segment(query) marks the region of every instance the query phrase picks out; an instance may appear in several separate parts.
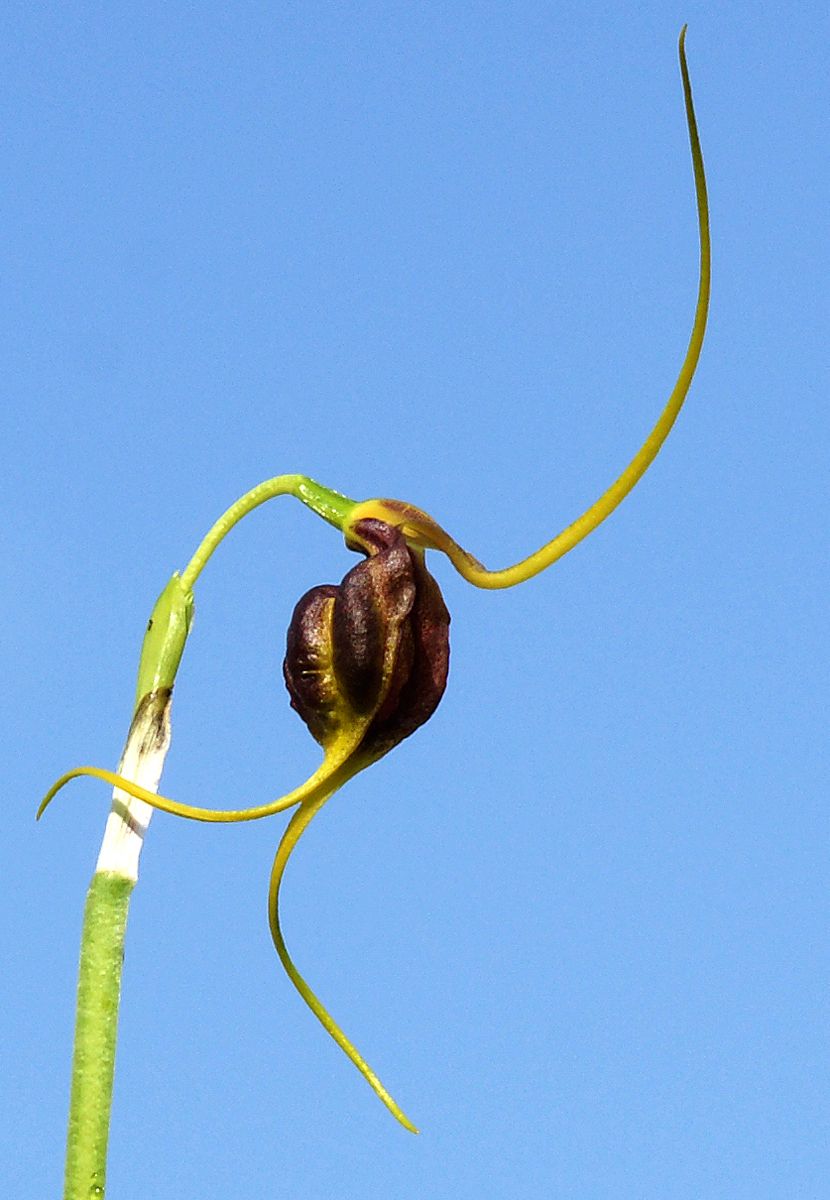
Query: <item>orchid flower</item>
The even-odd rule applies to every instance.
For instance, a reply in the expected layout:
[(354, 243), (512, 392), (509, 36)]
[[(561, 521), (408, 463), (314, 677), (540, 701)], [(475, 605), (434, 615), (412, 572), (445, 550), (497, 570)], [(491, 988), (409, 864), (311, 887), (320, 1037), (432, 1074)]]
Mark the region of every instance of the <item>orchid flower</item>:
[(396, 499), (373, 499), (357, 502), (299, 475), (280, 476), (259, 485), (236, 502), (211, 529), (182, 575), (174, 575), (160, 596), (149, 624), (141, 657), (134, 724), (140, 723), (148, 705), (161, 706), (165, 713), (192, 615), (194, 584), (218, 544), (244, 515), (274, 496), (292, 494), (344, 534), (348, 546), (364, 555), (339, 584), (314, 587), (296, 605), (289, 628), (283, 673), (292, 704), (323, 751), (323, 761), (304, 783), (276, 799), (253, 807), (225, 810), (203, 808), (166, 798), (120, 774), (96, 767), (79, 767), (62, 776), (49, 791), (38, 812), (39, 817), (59, 789), (76, 776), (92, 775), (154, 808), (188, 819), (218, 823), (255, 820), (295, 808), (278, 847), (270, 878), (268, 910), (271, 935), (284, 968), (307, 1004), (398, 1120), (410, 1130), (417, 1131), (297, 971), (286, 947), (279, 921), (280, 890), (287, 861), (309, 822), (340, 787), (415, 731), (434, 712), (446, 685), (449, 657), (449, 616), (437, 583), (426, 568), (426, 551), (442, 552), (465, 580), (482, 589), (502, 589), (522, 583), (557, 561), (605, 520), (639, 481), (664, 444), (688, 393), (703, 343), (710, 293), (710, 246), (706, 184), (686, 60), (684, 26), (679, 43), (680, 66), (695, 185), (700, 246), (698, 294), (690, 338), (677, 381), (653, 429), (627, 467), (583, 514), (540, 548), (512, 566), (489, 571), (421, 508)]

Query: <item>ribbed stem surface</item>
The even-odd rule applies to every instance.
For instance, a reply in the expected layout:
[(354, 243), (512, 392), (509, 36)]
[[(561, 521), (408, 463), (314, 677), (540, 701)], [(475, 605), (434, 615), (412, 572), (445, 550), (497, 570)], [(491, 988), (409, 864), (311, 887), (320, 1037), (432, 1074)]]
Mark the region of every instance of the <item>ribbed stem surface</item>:
[(86, 899), (80, 961), (67, 1145), (64, 1200), (87, 1200), (104, 1197), (108, 1137), (113, 1084), (124, 940), (130, 896), (134, 885), (132, 880), (110, 872), (97, 872), (93, 877)]

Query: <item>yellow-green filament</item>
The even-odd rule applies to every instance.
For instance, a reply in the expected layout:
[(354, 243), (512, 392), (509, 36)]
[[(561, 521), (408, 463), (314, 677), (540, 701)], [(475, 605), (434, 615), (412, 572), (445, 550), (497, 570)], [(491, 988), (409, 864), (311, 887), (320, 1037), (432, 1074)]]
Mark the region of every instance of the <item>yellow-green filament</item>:
[(413, 506), (380, 500), (371, 500), (357, 505), (349, 514), (347, 528), (363, 518), (377, 518), (401, 526), (406, 536), (419, 545), (444, 551), (464, 579), (479, 587), (489, 589), (507, 588), (531, 578), (555, 562), (580, 542), (614, 511), (642, 477), (662, 447), (686, 398), (699, 358), (704, 337), (709, 306), (711, 259), (707, 188), (685, 51), (685, 25), (679, 39), (679, 55), (696, 195), (700, 249), (698, 297), (688, 348), (676, 382), (663, 411), (642, 447), (622, 473), (591, 507), (543, 547), (513, 566), (491, 572), (460, 546), (431, 518)]
[(88, 766), (78, 767), (61, 776), (49, 790), (36, 813), (38, 820), (59, 790), (70, 781), (81, 776), (95, 777), (159, 810), (178, 816), (203, 822), (228, 823), (257, 820), (274, 814), (321, 795), (328, 796), (356, 773), (356, 769), (349, 761), (364, 735), (370, 719), (366, 717), (356, 722), (327, 749), (323, 763), (302, 785), (281, 797), (267, 804), (239, 810), (217, 810), (188, 805), (156, 794), (117, 774), (104, 769)]
[(313, 818), (329, 797), (330, 792), (304, 801), (292, 817), (279, 845), (272, 869), (269, 892), (269, 923), (275, 947), (285, 970), (298, 992), (325, 1029), (363, 1076), (394, 1117), (408, 1130), (414, 1133), (419, 1131), (391, 1096), (370, 1066), (336, 1023), (297, 970), (287, 950), (280, 926), (279, 911), (279, 895), (286, 863), (301, 836)]

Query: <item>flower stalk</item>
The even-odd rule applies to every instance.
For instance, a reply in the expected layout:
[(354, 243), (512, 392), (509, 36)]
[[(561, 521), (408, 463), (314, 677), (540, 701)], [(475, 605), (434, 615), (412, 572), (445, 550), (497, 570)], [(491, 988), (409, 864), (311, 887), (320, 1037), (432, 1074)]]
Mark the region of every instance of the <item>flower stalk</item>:
[[(92, 1200), (105, 1195), (107, 1154), (114, 1075), (123, 960), (129, 901), (138, 878), (139, 859), (171, 739), (170, 714), (172, 691), (193, 618), (194, 602), (191, 588), (220, 542), (243, 517), (268, 499), (291, 494), (337, 528), (355, 503), (301, 475), (285, 475), (263, 482), (236, 501), (209, 530), (182, 575), (174, 574), (159, 596), (147, 624), (139, 662), (135, 713), (116, 773), (91, 768), (69, 773), (64, 780), (80, 773), (94, 774), (113, 785), (113, 802), (84, 909), (79, 967), (63, 1200)], [(336, 789), (346, 778), (344, 772), (333, 771), (328, 781)]]
[[(78, 982), (76, 1023), (71, 1079), (64, 1193), (65, 1200), (87, 1200), (104, 1195), (125, 933), (130, 898), (138, 876), (138, 861), (152, 807), (116, 788), (95, 872), (87, 896), (84, 912)], [(170, 687), (163, 687), (146, 695), (136, 709), (119, 769), (149, 789), (157, 789), (170, 740)]]

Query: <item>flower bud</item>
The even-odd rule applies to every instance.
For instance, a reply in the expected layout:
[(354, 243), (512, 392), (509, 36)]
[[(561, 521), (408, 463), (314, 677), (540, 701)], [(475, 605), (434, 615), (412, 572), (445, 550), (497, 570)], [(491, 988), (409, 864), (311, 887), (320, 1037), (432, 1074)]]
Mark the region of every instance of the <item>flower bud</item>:
[(399, 528), (369, 517), (356, 523), (349, 531), (350, 548), (362, 550), (368, 557), (349, 571), (339, 586), (323, 585), (311, 589), (296, 606), (288, 632), (284, 674), (292, 705), (325, 750), (360, 722), (367, 726), (356, 752), (365, 761), (375, 761), (426, 721), (435, 709), (446, 686), (449, 656), (449, 615), (436, 582), (426, 569), (423, 552), (410, 547)]

